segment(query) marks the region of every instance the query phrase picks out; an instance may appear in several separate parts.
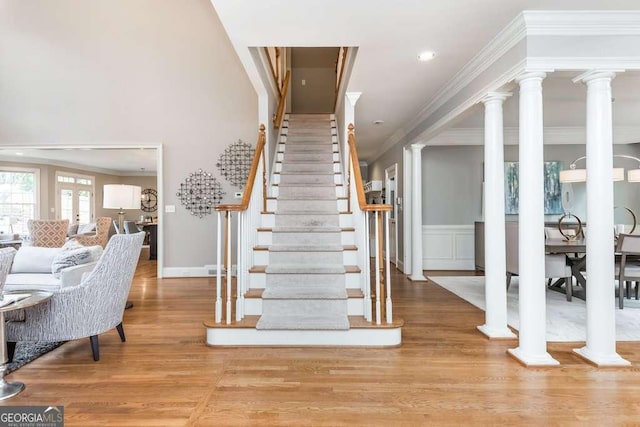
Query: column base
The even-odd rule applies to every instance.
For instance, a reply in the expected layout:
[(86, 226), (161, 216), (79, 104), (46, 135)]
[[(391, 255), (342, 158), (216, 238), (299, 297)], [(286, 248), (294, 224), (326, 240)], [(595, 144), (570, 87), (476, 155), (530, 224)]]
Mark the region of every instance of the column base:
[(486, 325), (477, 326), (477, 329), (485, 335), (490, 339), (512, 339), (517, 337), (508, 327), (500, 328), (496, 328), (490, 327)]
[(408, 280), (412, 281), (425, 282), (429, 280), (422, 274), (418, 274), (416, 275), (411, 275), (407, 277), (408, 279)]
[(599, 355), (595, 354), (586, 346), (581, 348), (572, 350), (573, 352), (586, 361), (598, 367), (630, 366), (631, 364), (630, 362), (624, 359), (615, 352), (611, 354), (605, 355)]
[(525, 354), (519, 347), (514, 349), (508, 349), (508, 354), (513, 357), (525, 366), (558, 366), (561, 364), (556, 360), (554, 359), (546, 352), (539, 354)]

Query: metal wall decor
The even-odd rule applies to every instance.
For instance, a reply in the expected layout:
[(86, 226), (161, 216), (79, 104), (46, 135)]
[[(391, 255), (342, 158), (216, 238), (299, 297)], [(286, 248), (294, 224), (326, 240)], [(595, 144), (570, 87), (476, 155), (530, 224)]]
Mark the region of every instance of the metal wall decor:
[(181, 204), (194, 215), (196, 215), (200, 218), (212, 213), (212, 208), (220, 203), (225, 192), (223, 192), (220, 183), (213, 177), (211, 173), (198, 169), (198, 171), (190, 173), (189, 177), (186, 178), (184, 183), (180, 183), (180, 189), (176, 194), (180, 199)]
[(237, 142), (230, 144), (220, 156), (217, 166), (222, 176), (232, 184), (240, 187), (244, 186), (248, 178), (255, 150), (250, 144), (245, 143), (239, 139)]

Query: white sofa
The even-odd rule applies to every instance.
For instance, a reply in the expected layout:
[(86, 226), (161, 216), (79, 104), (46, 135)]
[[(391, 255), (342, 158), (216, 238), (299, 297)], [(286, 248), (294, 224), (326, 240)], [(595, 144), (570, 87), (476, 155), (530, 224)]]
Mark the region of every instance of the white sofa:
[(90, 254), (89, 258), (84, 257), (87, 262), (62, 268), (54, 275), (52, 267), (55, 260), (59, 259), (63, 248), (47, 248), (26, 246), (20, 248), (16, 254), (4, 288), (7, 291), (40, 290), (55, 291), (65, 287), (79, 284), (84, 273), (89, 272), (94, 268), (102, 253), (102, 247), (88, 247)]

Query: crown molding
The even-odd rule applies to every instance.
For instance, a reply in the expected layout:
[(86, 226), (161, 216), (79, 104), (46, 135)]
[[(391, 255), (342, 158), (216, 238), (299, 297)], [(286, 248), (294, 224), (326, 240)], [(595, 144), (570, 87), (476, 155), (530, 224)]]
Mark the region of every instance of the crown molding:
[[(530, 36), (558, 35), (571, 36), (610, 35), (640, 35), (640, 11), (524, 11), (519, 14), (448, 82), (416, 116), (398, 129), (381, 147), (376, 158), (379, 157), (404, 138), (412, 131), (463, 89), (518, 43)], [(594, 68), (621, 69), (640, 69), (640, 58), (595, 58), (538, 57), (523, 59), (523, 64), (513, 67), (521, 70), (581, 70)], [(465, 110), (457, 108), (429, 128), (436, 129)], [(493, 90), (508, 82), (501, 75), (486, 91)], [(463, 103), (467, 107), (478, 102), (474, 97), (474, 101)]]
[[(427, 146), (451, 146), (484, 145), (484, 128), (452, 128), (439, 134), (427, 142)], [(544, 129), (543, 137), (545, 145), (561, 145), (584, 144), (586, 137), (586, 131), (584, 127), (548, 127)], [(640, 142), (640, 126), (623, 126), (614, 128), (614, 144), (618, 145), (622, 145)], [(504, 145), (518, 145), (519, 130), (517, 127), (506, 127), (504, 130)]]
[(625, 11), (609, 11), (588, 10), (584, 11), (523, 11), (522, 16), (526, 26), (527, 35), (542, 36), (556, 35), (567, 36), (619, 35), (640, 35), (640, 11), (629, 10)]

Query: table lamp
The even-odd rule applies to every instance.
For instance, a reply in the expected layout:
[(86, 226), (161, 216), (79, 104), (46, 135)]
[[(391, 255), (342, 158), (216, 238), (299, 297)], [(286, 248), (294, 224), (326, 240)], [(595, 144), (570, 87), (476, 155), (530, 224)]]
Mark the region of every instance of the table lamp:
[(103, 209), (119, 209), (118, 216), (118, 233), (124, 233), (123, 225), (124, 221), (125, 209), (141, 209), (141, 187), (137, 186), (120, 184), (106, 184), (103, 188)]

